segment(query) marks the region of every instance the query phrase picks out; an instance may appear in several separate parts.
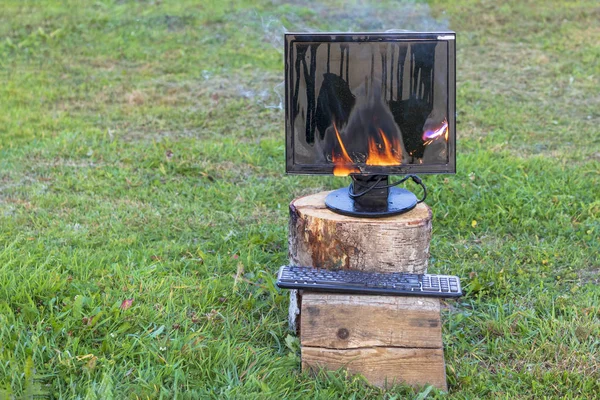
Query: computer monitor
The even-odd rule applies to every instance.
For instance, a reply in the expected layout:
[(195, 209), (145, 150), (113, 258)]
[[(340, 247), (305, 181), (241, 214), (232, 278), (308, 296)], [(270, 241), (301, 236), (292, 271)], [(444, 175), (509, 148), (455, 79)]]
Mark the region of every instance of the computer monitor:
[(286, 117), (286, 172), (294, 174), (332, 174), (339, 175), (360, 174), (455, 173), (455, 32), (422, 33), (418, 32), (397, 33), (290, 33), (285, 35)]
[[(386, 32), (382, 33), (289, 33), (285, 35), (286, 172), (290, 174), (332, 174), (338, 176), (352, 176), (355, 182), (373, 181), (373, 177), (385, 177), (393, 175), (439, 173), (455, 173), (455, 32)], [(370, 187), (366, 182), (362, 189)]]

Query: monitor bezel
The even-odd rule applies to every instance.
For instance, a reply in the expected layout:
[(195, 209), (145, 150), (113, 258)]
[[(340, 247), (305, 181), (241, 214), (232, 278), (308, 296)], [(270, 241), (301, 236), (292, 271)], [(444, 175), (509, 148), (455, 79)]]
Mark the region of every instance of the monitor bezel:
[(285, 89), (286, 174), (327, 175), (333, 175), (334, 166), (330, 164), (294, 164), (294, 146), (292, 121), (288, 111), (291, 107), (291, 85), (287, 84), (292, 81), (292, 63), (290, 49), (294, 42), (373, 42), (408, 41), (412, 42), (421, 41), (436, 41), (448, 43), (448, 68), (447, 72), (448, 92), (448, 108), (447, 112), (449, 129), (448, 146), (448, 163), (427, 165), (419, 164), (410, 164), (384, 167), (368, 166), (364, 175), (390, 175), (421, 174), (456, 174), (456, 61), (456, 34), (452, 31), (441, 31), (437, 32), (389, 32), (379, 33), (357, 32), (349, 33), (331, 32), (309, 33), (284, 33)]

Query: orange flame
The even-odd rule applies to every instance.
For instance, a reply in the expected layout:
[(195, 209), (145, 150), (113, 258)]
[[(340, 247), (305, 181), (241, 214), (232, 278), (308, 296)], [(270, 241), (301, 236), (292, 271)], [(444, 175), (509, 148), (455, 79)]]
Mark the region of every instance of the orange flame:
[(369, 148), (368, 157), (365, 164), (369, 165), (384, 166), (397, 165), (401, 164), (402, 154), (397, 151), (400, 147), (399, 140), (396, 138), (392, 138), (392, 144), (390, 141), (382, 130), (378, 129), (382, 142), (379, 146), (371, 136), (368, 140)]
[(347, 176), (353, 173), (360, 173), (360, 171), (357, 167), (353, 166), (354, 162), (353, 161), (348, 154), (346, 150), (336, 126), (334, 121), (333, 125), (337, 139), (341, 149), (341, 155), (336, 155), (335, 150), (332, 153), (332, 160), (334, 164), (333, 172), (334, 176)]

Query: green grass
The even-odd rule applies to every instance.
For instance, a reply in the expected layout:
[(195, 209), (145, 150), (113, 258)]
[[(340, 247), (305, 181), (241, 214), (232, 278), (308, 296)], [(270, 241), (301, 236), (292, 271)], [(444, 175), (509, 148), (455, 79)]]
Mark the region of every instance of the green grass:
[[(367, 29), (448, 27), (458, 32), (458, 174), (426, 177), (434, 219), (430, 271), (461, 275), (467, 296), (444, 304), (443, 327), (449, 394), (425, 390), (419, 398), (595, 398), (600, 391), (600, 101), (600, 7), (596, 1), (484, 1), (380, 2), (368, 6), (338, 1), (314, 4), (272, 1), (182, 2), (150, 1), (31, 2), (3, 0), (0, 21), (0, 397), (129, 398), (417, 398), (422, 390), (399, 386), (384, 393), (340, 372), (311, 376), (301, 373), (297, 339), (287, 334), (287, 294), (274, 288), (274, 272), (287, 258), (287, 205), (294, 197), (348, 184), (343, 178), (284, 176), (283, 111), (266, 106), (280, 103), (273, 88), (282, 81), (281, 22), (289, 29)], [(134, 299), (130, 309), (120, 308), (125, 299)]]

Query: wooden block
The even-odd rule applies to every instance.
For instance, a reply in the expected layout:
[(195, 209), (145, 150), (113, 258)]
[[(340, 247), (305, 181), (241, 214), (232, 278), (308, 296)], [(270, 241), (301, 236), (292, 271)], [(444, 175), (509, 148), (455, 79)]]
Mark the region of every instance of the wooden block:
[(442, 348), (442, 341), (439, 300), (435, 298), (386, 296), (327, 294), (312, 292), (304, 292), (302, 297), (301, 312), (302, 317), (301, 330), (301, 345), (334, 349), (345, 349), (378, 346), (386, 346), (412, 348)]
[(322, 192), (317, 194), (302, 197), (294, 200), (290, 205), (289, 246), (290, 264), (295, 265), (311, 266), (325, 268), (341, 268), (367, 271), (425, 273), (428, 264), (432, 214), (430, 208), (425, 203), (420, 203), (412, 210), (406, 213), (386, 218), (356, 218), (335, 213), (326, 208), (324, 201), (329, 192)]
[(441, 327), (439, 299), (424, 297), (409, 297), (331, 294), (303, 291), (302, 296), (301, 311), (302, 319), (300, 341), (301, 339), (303, 369), (315, 370), (321, 368), (332, 370), (346, 368), (351, 374), (360, 373), (372, 384), (383, 387), (402, 382), (412, 385), (422, 385), (431, 384), (446, 391), (446, 382)]
[(316, 371), (321, 368), (332, 370), (344, 368), (351, 374), (361, 373), (371, 384), (382, 387), (388, 387), (401, 382), (415, 386), (423, 386), (429, 384), (447, 391), (443, 349), (411, 349), (392, 347), (379, 347), (355, 349), (329, 349), (317, 347), (302, 347), (302, 364), (304, 370)]

